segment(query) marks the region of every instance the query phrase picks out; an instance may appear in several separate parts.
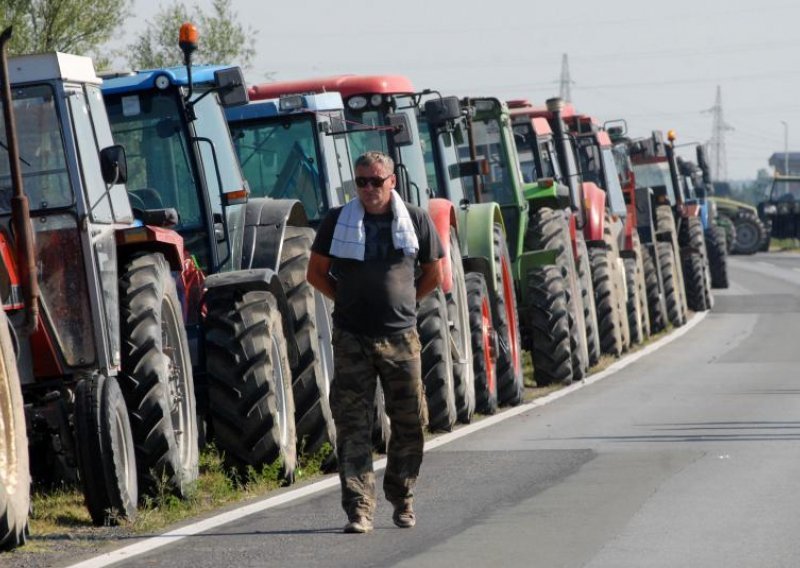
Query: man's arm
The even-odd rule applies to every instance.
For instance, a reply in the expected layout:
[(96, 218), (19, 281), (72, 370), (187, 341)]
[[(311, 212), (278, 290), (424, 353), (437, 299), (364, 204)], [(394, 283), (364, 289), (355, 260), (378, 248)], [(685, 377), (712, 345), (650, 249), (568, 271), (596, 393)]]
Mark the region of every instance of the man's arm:
[(329, 273), (331, 266), (331, 258), (325, 256), (312, 251), (310, 257), (306, 275), (309, 283), (323, 294), (332, 300), (335, 300), (336, 287), (336, 283)]
[(416, 283), (416, 298), (419, 300), (431, 293), (435, 288), (441, 284), (442, 278), (439, 259), (432, 262), (420, 264), (422, 274)]

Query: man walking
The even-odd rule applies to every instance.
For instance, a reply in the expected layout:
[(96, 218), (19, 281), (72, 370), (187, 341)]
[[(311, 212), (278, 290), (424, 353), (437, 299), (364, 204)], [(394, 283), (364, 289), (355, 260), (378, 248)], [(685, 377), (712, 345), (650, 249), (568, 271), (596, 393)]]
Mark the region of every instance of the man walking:
[(334, 375), (330, 396), (337, 437), (337, 453), (342, 492), (342, 505), (348, 517), (345, 533), (371, 532), (376, 503), (375, 476), (372, 465), (372, 418), (377, 380), (381, 381), (391, 426), (384, 483), (385, 497), (394, 505), (393, 521), (400, 528), (411, 528), (417, 523), (413, 507), (413, 492), (423, 456), (423, 431), (427, 418), (421, 375), (420, 342), (416, 327), (416, 301), (433, 291), (442, 281), (438, 261), (443, 255), (443, 249), (430, 217), (420, 208), (404, 203), (395, 189), (394, 161), (381, 152), (366, 152), (355, 163), (357, 198), (342, 207), (332, 209), (321, 223), (313, 244), (307, 275), (309, 283), (334, 301), (333, 323)]

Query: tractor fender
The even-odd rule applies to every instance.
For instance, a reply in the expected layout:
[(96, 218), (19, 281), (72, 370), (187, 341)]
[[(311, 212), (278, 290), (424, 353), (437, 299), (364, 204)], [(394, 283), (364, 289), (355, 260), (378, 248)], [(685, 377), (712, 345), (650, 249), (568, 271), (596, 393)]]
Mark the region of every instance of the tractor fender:
[(585, 217), (584, 233), (587, 243), (593, 241), (602, 240), (604, 232), (604, 221), (606, 205), (606, 193), (594, 183), (590, 182), (585, 182), (582, 184), (584, 197)]
[(496, 284), (497, 280), (496, 267), (493, 261), (495, 254), (493, 240), (494, 225), (500, 225), (505, 239), (505, 226), (500, 208), (496, 202), (472, 204), (465, 208), (459, 208), (457, 212), (460, 231), (459, 236), (462, 254), (466, 257), (486, 259), (488, 266), (488, 273), (485, 273), (487, 287), (496, 292)]
[(279, 268), (286, 226), (308, 227), (309, 223), (303, 206), (298, 200), (286, 199), (254, 198), (249, 200), (245, 207), (241, 267), (245, 269), (255, 269), (268, 268), (277, 272)]
[(440, 240), (443, 248), (444, 256), (440, 262), (442, 280), (441, 287), (445, 293), (450, 293), (453, 287), (453, 269), (450, 257), (450, 228), (455, 226), (458, 235), (458, 227), (457, 220), (453, 203), (448, 200), (440, 198), (434, 198), (429, 201), (429, 206), (428, 211)]
[(118, 262), (121, 265), (132, 254), (144, 251), (162, 253), (169, 265), (171, 271), (181, 272), (183, 268), (185, 251), (183, 238), (175, 231), (167, 228), (145, 225), (118, 229), (115, 232)]
[[(205, 280), (205, 293), (204, 302), (206, 306), (215, 302), (220, 293), (260, 291), (270, 292), (276, 300), (280, 313), (285, 314), (289, 313), (290, 307), (284, 290), (276, 271), (269, 268), (254, 268), (250, 269), (219, 273), (207, 276)], [(294, 368), (299, 360), (299, 350), (292, 326), (288, 317), (281, 317), (290, 363)]]

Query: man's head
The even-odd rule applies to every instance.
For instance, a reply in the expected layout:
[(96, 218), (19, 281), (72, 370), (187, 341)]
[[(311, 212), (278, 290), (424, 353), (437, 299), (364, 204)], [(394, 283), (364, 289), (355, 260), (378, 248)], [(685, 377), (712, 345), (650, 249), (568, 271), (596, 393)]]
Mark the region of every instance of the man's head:
[(386, 213), (391, 207), (391, 192), (397, 182), (394, 173), (394, 162), (391, 157), (383, 153), (375, 151), (365, 153), (358, 157), (355, 163), (355, 179), (357, 190), (357, 194), (364, 207), (365, 211), (372, 214)]

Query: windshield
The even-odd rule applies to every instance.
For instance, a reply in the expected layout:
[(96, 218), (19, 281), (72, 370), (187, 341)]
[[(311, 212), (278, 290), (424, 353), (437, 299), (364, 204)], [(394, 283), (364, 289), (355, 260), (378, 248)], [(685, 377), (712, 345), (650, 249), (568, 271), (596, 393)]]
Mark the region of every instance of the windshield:
[[(489, 164), (489, 173), (483, 177), (484, 185), (481, 191), (481, 202), (497, 202), (502, 205), (515, 204), (515, 199), (514, 191), (505, 162), (503, 161), (502, 132), (500, 125), (496, 118), (473, 122), (472, 127), (473, 135), (476, 148), (476, 160), (486, 159)], [(465, 159), (470, 159), (470, 145), (466, 142), (459, 147), (460, 158)], [(474, 194), (474, 179), (466, 176), (464, 183), (467, 194)]]
[(115, 140), (126, 148), (129, 175), (127, 183), (132, 206), (139, 209), (157, 209), (169, 207), (177, 209), (180, 216), (179, 229), (197, 228), (203, 226), (203, 216), (190, 158), (190, 151), (184, 132), (184, 127), (175, 91), (152, 91), (119, 96), (107, 97), (106, 104)]
[(254, 122), (244, 122), (230, 125), (231, 133), (243, 172), (247, 180), (253, 197), (292, 198), (300, 200), (310, 219), (318, 219), (329, 207), (327, 198), (322, 190), (320, 168), (322, 163), (316, 137), (316, 123), (311, 115), (296, 117), (282, 117)]
[(623, 216), (626, 215), (627, 211), (620, 181), (619, 175), (611, 148), (606, 147), (601, 150), (601, 155), (605, 173), (606, 189), (610, 207), (612, 213)]
[(652, 162), (644, 164), (633, 164), (633, 175), (636, 176), (636, 187), (649, 187), (655, 190), (661, 188), (665, 190), (670, 199), (674, 200), (675, 196), (675, 190), (672, 186), (672, 176), (669, 170), (669, 164), (665, 161), (661, 162)]
[[(350, 145), (354, 160), (367, 151), (381, 151), (395, 158), (399, 157), (395, 166), (406, 170), (410, 184), (410, 201), (422, 207), (427, 207), (428, 194), (427, 190), (429, 186), (423, 151), (423, 143), (420, 137), (415, 106), (411, 97), (395, 96), (396, 112), (407, 116), (411, 130), (412, 144), (407, 146), (393, 146), (385, 110), (375, 109), (356, 111), (348, 108), (346, 119), (356, 123), (350, 133)], [(367, 130), (368, 127), (377, 127), (381, 130)]]
[(770, 194), (770, 201), (800, 201), (800, 179), (774, 179), (773, 182)]
[[(48, 85), (38, 85), (12, 89), (12, 93), (23, 185), (32, 210), (67, 206), (72, 203), (72, 194), (67, 167), (61, 131), (57, 114), (53, 88)], [(5, 126), (4, 115), (0, 111), (0, 211), (9, 212), (12, 193), (13, 194)]]
[(537, 139), (530, 124), (518, 124), (513, 126), (513, 131), (515, 143), (519, 158), (524, 183), (530, 183), (535, 182), (540, 176), (537, 170), (536, 158), (534, 152), (534, 148), (537, 143)]

